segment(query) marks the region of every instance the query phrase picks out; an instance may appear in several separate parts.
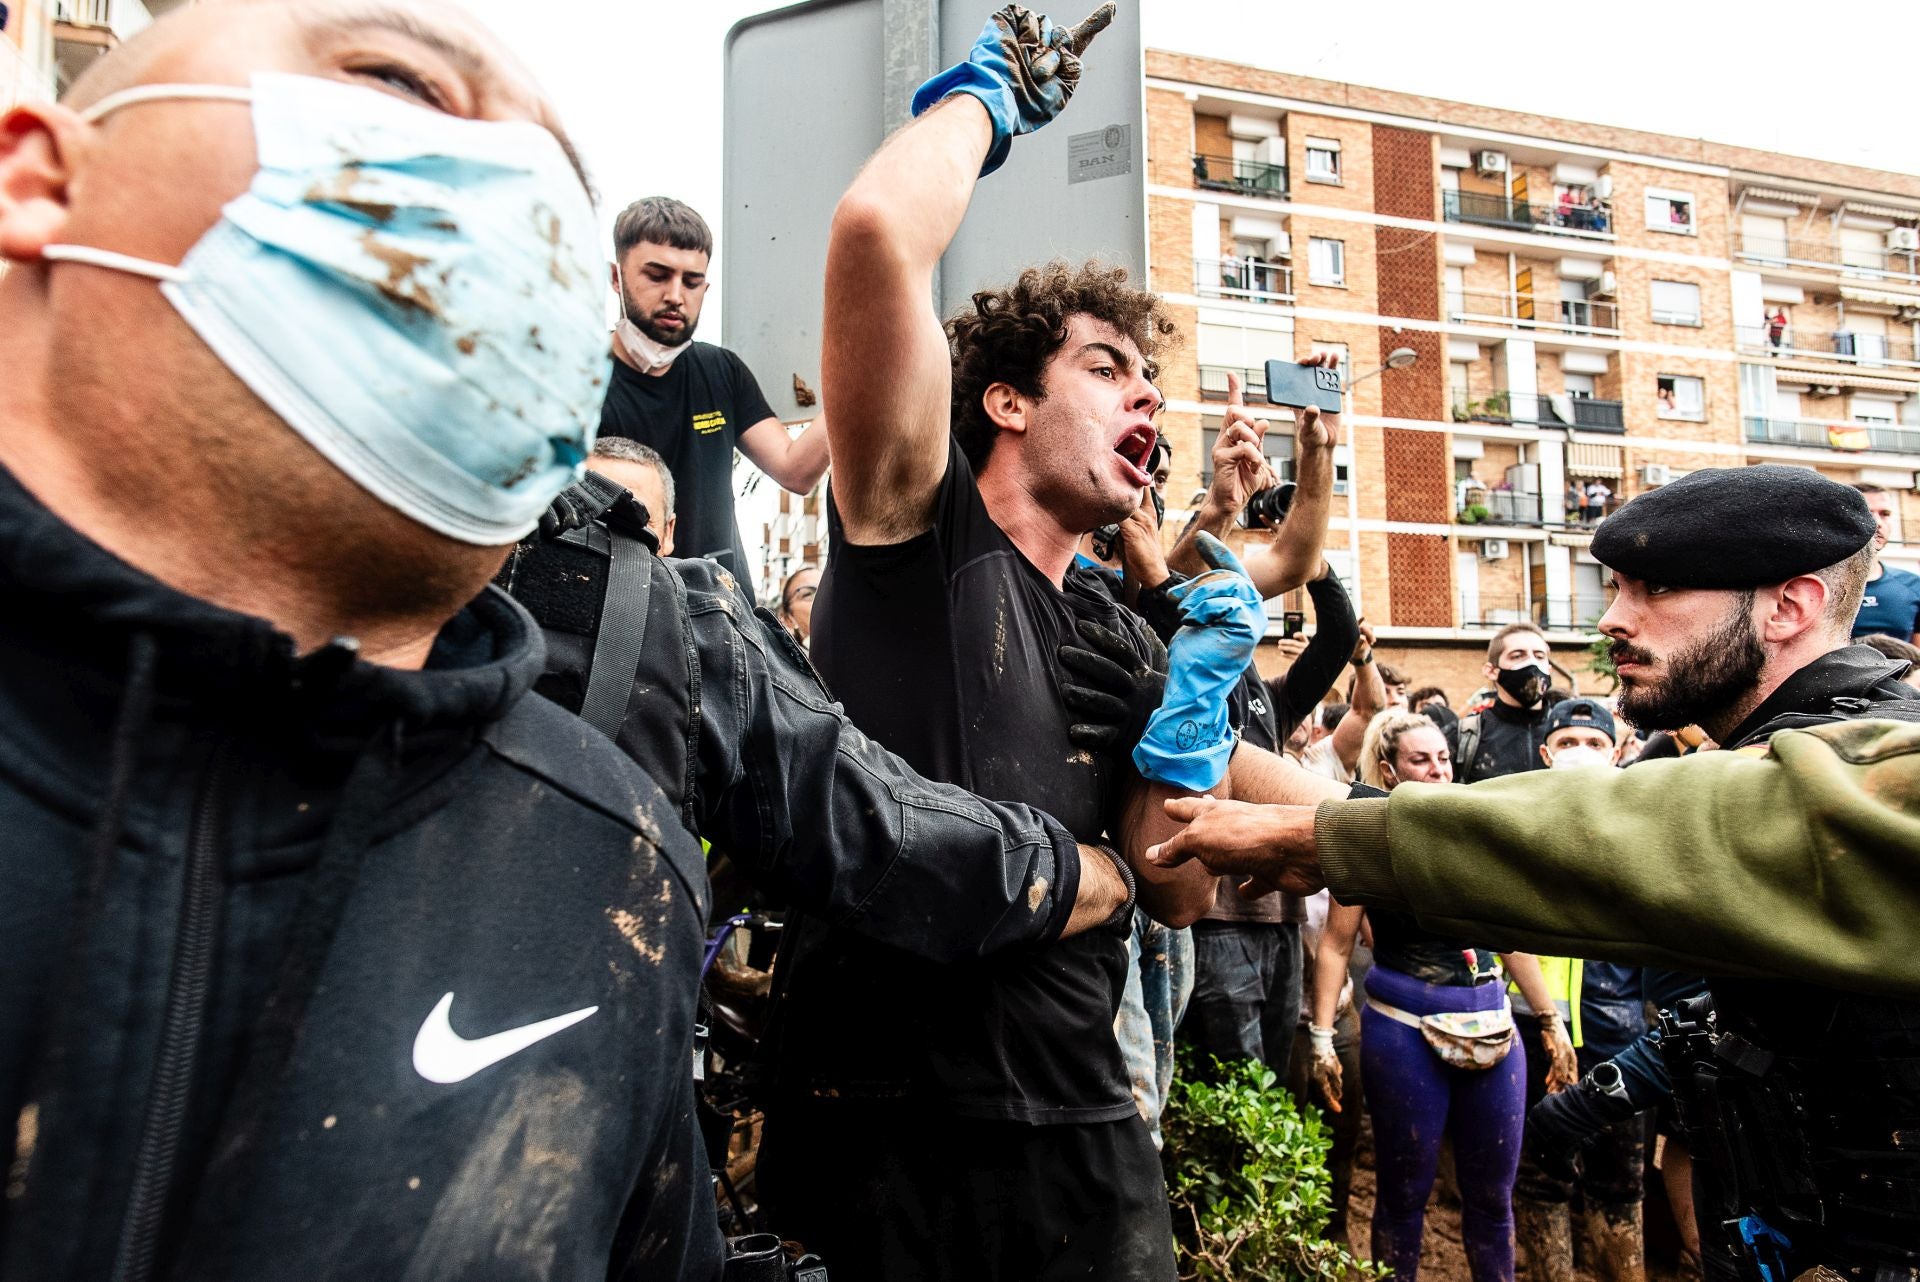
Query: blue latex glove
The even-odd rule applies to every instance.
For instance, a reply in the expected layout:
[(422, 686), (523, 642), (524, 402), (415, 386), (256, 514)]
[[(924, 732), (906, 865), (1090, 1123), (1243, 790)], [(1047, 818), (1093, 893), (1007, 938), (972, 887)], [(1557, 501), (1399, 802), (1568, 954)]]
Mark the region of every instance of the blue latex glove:
[(923, 84), (914, 95), (911, 112), (916, 116), (955, 93), (972, 94), (986, 107), (995, 135), (980, 176), (996, 171), (1007, 157), (1013, 135), (1033, 132), (1059, 115), (1076, 88), (1080, 74), (1079, 57), (1096, 34), (1111, 22), (1115, 9), (1109, 1), (1073, 29), (1064, 29), (1022, 7), (1013, 4), (991, 15), (965, 61), (945, 70)]
[(1235, 742), (1228, 715), (1228, 695), (1252, 663), (1254, 651), (1267, 626), (1263, 601), (1230, 549), (1204, 532), (1197, 538), (1197, 551), (1211, 570), (1172, 589), (1167, 595), (1179, 606), (1185, 622), (1169, 645), (1169, 667), (1165, 695), (1133, 753), (1134, 765), (1145, 779), (1196, 792), (1207, 792), (1225, 777)]

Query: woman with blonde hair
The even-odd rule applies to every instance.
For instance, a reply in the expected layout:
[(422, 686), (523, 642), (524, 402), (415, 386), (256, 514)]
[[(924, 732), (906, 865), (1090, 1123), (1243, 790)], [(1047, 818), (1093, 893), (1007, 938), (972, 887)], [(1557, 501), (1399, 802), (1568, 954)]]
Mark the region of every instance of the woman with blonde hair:
[[(1435, 935), (1401, 912), (1341, 905), (1332, 903), (1320, 945), (1312, 1007), (1313, 1082), (1330, 1108), (1339, 1109), (1341, 1077), (1332, 1028), (1341, 983), (1363, 918), (1371, 913), (1374, 965), (1366, 980), (1361, 1040), (1361, 1071), (1375, 1136), (1377, 1192), (1370, 1254), (1406, 1282), (1417, 1276), (1426, 1205), (1434, 1182), (1442, 1136), (1453, 1136), (1462, 1202), (1462, 1230), (1473, 1282), (1510, 1282), (1514, 1277), (1512, 1197), (1525, 1119), (1525, 1056), (1510, 1054), (1517, 1041), (1501, 962), (1536, 1010), (1554, 1010), (1536, 959), (1520, 952), (1500, 955)], [(1359, 755), (1362, 782), (1389, 791), (1403, 783), (1450, 783), (1453, 770), (1445, 737), (1427, 716), (1389, 708), (1369, 722)], [(1574, 1051), (1556, 1023), (1548, 1035), (1553, 1061), (1550, 1090), (1575, 1081)]]

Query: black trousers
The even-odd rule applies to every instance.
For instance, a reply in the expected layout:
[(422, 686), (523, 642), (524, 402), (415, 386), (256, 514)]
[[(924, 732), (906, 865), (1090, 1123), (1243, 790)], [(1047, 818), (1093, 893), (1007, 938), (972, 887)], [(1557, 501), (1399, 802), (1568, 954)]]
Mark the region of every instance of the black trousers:
[[(1559, 1181), (1547, 1175), (1523, 1152), (1515, 1187), (1515, 1200), (1550, 1204), (1570, 1202), (1577, 1188), (1589, 1203), (1598, 1202), (1616, 1205), (1638, 1204), (1644, 1197), (1645, 1150), (1649, 1116), (1645, 1112), (1605, 1128), (1582, 1150), (1575, 1181)], [(1527, 1063), (1527, 1102), (1529, 1109), (1546, 1095), (1545, 1081), (1549, 1064), (1537, 1017), (1516, 1013), (1515, 1017)], [(1600, 1060), (1580, 1051), (1580, 1068), (1584, 1072)]]
[(1265, 1063), (1282, 1081), (1286, 1080), (1302, 999), (1303, 956), (1299, 923), (1242, 923), (1204, 920), (1193, 924), (1196, 984), (1179, 1033), (1198, 1050), (1222, 1060), (1251, 1059)]
[(1068, 1282), (1173, 1282), (1175, 1271), (1170, 1216), (1160, 1161), (1145, 1124), (1134, 1111), (1118, 1122), (1039, 1125), (948, 1117), (912, 1103), (795, 1103), (769, 1112), (756, 1175), (770, 1230), (820, 1253), (834, 1282)]

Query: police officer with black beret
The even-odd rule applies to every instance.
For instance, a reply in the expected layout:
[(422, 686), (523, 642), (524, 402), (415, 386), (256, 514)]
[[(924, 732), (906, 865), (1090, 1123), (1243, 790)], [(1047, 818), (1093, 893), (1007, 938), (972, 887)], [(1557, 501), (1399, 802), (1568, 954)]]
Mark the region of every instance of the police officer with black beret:
[[(1907, 1277), (1920, 1263), (1920, 1076), (1920, 1003), (1836, 991), (1788, 981), (1712, 978), (1712, 1005), (1667, 1013), (1664, 1048), (1696, 1162), (1696, 1199), (1707, 1278), (1788, 1280), (1821, 1266), (1861, 1280)], [(1776, 732), (1863, 717), (1920, 721), (1920, 693), (1895, 679), (1905, 666), (1849, 641), (1851, 623), (1873, 563), (1874, 518), (1858, 492), (1804, 468), (1766, 465), (1701, 471), (1630, 501), (1598, 530), (1591, 551), (1611, 571), (1618, 594), (1598, 626), (1609, 637), (1621, 684), (1620, 711), (1642, 729), (1700, 725), (1725, 749), (1763, 745)]]

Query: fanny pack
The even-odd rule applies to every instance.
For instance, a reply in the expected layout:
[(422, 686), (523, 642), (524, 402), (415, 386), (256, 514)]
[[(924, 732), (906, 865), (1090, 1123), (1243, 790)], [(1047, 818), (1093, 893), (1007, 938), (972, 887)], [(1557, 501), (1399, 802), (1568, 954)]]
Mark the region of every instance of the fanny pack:
[(1366, 1005), (1381, 1015), (1418, 1030), (1436, 1055), (1451, 1067), (1478, 1070), (1491, 1068), (1505, 1059), (1515, 1045), (1516, 1033), (1511, 1008), (1505, 1005), (1496, 1010), (1468, 1012), (1449, 1012), (1420, 1016), (1367, 995)]

